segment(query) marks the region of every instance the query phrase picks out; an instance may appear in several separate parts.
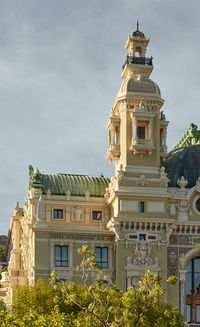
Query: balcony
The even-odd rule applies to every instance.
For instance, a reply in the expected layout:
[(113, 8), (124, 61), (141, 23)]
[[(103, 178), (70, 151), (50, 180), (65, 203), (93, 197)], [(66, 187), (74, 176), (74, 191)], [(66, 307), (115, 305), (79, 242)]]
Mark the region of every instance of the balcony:
[(148, 58), (144, 57), (136, 57), (128, 56), (128, 54), (125, 62), (123, 66), (123, 70), (125, 66), (125, 65), (130, 64), (146, 65), (153, 65), (152, 61), (153, 59), (153, 57)]
[(120, 145), (118, 144), (113, 144), (111, 145), (110, 143), (108, 150), (106, 158), (111, 162), (113, 161), (111, 160), (118, 160), (120, 156)]
[(134, 139), (132, 145), (130, 146), (130, 150), (135, 154), (140, 154), (142, 155), (146, 153), (149, 155), (151, 155), (153, 150), (155, 149), (155, 146), (153, 144), (151, 139), (140, 139), (136, 138), (138, 139)]

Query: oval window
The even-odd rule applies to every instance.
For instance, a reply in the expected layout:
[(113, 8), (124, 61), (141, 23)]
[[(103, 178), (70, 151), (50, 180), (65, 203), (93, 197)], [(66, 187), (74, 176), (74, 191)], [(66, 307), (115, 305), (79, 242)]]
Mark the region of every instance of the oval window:
[(196, 202), (196, 208), (200, 213), (200, 198), (198, 198)]

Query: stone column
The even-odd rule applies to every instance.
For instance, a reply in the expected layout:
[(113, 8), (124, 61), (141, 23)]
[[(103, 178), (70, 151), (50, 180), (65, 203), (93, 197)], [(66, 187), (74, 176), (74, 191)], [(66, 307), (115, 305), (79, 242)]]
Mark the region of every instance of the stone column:
[(50, 242), (50, 267), (51, 273), (54, 267), (54, 243), (52, 242)]
[(69, 243), (69, 268), (73, 268), (73, 243)]
[(127, 276), (127, 289), (128, 289), (130, 285), (131, 287), (131, 276)]
[(133, 115), (133, 113), (131, 113), (132, 125), (132, 145), (138, 144), (137, 143), (137, 120)]
[(114, 123), (111, 123), (111, 149), (115, 144), (115, 128)]
[(152, 127), (153, 121), (152, 123), (152, 118), (150, 118), (149, 123), (149, 140), (150, 144), (153, 144), (152, 133)]
[(184, 318), (185, 315), (185, 288), (186, 272), (188, 271), (184, 270), (179, 270), (180, 278), (179, 276), (180, 284), (180, 312)]

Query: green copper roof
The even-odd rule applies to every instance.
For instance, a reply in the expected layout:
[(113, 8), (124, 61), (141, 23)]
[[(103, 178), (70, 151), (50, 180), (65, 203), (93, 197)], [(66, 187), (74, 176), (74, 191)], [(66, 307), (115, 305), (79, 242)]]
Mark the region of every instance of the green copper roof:
[(187, 131), (182, 138), (177, 144), (177, 145), (173, 147), (174, 149), (182, 147), (191, 145), (200, 144), (200, 131), (196, 125), (192, 123), (190, 123), (190, 124)]
[(144, 33), (140, 32), (139, 29), (139, 23), (137, 20), (136, 25), (136, 30), (137, 31), (133, 32), (132, 36), (141, 37), (145, 37)]
[(179, 148), (178, 148), (170, 152), (166, 160), (163, 164), (170, 180), (169, 187), (178, 187), (177, 182), (183, 175), (185, 178), (188, 182), (187, 188), (190, 188), (196, 185), (196, 181), (197, 181), (200, 175), (200, 145), (193, 145), (185, 147)]
[[(53, 195), (65, 195), (68, 190), (72, 196), (85, 196), (85, 192), (89, 192), (91, 196), (98, 197), (103, 197), (110, 182), (110, 178), (102, 177), (103, 176), (97, 177), (93, 177), (86, 175), (61, 174), (52, 175), (46, 174), (41, 174), (38, 169), (34, 173), (33, 167), (29, 165), (29, 189), (32, 187), (38, 188), (42, 188), (45, 195), (49, 189)], [(38, 174), (39, 171), (39, 176)]]

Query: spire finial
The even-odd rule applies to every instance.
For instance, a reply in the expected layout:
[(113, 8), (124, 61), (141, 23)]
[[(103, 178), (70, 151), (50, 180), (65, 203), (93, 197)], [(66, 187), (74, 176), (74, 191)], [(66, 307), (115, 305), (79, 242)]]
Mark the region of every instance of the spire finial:
[(137, 19), (136, 24), (136, 31), (139, 31), (139, 21)]

